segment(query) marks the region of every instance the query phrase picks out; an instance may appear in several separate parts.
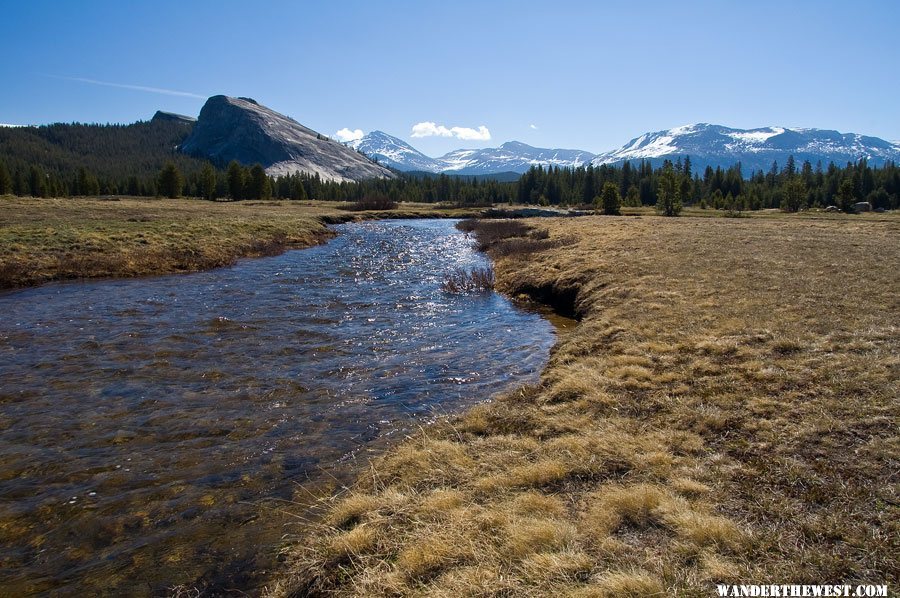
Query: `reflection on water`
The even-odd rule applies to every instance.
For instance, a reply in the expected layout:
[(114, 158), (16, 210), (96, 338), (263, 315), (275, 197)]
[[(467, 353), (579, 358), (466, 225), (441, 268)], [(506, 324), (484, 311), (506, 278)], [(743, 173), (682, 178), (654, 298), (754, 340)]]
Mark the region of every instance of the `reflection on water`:
[(434, 413), (449, 412), (536, 376), (553, 341), (552, 326), (535, 314), (523, 312), (496, 294), (453, 296), (439, 291), (444, 274), (456, 268), (486, 264), (449, 220), (341, 224), (341, 235), (326, 245), (204, 273), (139, 280), (50, 285), (0, 296), (0, 595), (42, 592), (159, 595), (179, 584), (218, 591), (228, 588), (255, 589), (271, 565), (286, 521), (272, 505), (297, 498), (302, 485), (331, 479), (328, 469)]

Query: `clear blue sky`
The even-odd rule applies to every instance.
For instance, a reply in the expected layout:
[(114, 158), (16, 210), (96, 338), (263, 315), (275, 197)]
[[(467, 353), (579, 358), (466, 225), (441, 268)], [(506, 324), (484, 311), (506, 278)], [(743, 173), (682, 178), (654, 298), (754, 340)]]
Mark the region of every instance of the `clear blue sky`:
[[(434, 156), (459, 147), (485, 147), (516, 139), (536, 146), (577, 148), (598, 152), (616, 147), (641, 133), (696, 122), (709, 122), (744, 128), (772, 125), (830, 128), (900, 140), (900, 50), (896, 38), (900, 25), (900, 1), (655, 2), (472, 2), (465, 0), (438, 2), (363, 2), (100, 1), (24, 0), (5, 3), (0, 41), (0, 123), (127, 122), (149, 118), (157, 108), (196, 116), (208, 94), (247, 95), (329, 136), (341, 129), (384, 130)], [(412, 126), (422, 122), (466, 129), (488, 128), (491, 140), (436, 136), (411, 138)], [(88, 80), (148, 89), (102, 85)]]

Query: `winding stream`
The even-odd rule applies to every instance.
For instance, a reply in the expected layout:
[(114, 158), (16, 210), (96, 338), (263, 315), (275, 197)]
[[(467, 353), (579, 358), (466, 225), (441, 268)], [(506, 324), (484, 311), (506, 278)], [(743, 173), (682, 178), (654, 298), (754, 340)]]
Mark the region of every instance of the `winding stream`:
[(538, 315), (519, 309), (498, 294), (450, 295), (439, 290), (444, 276), (455, 268), (487, 265), (450, 220), (372, 222), (337, 226), (341, 235), (325, 245), (270, 258), (243, 261), (234, 267), (191, 275), (60, 284), (0, 294), (0, 595), (42, 593), (164, 595), (178, 584), (220, 592), (233, 587), (253, 592), (268, 575), (292, 505), (334, 485), (342, 472), (392, 438), (437, 414), (454, 412), (505, 389), (535, 379), (555, 338), (551, 325)]

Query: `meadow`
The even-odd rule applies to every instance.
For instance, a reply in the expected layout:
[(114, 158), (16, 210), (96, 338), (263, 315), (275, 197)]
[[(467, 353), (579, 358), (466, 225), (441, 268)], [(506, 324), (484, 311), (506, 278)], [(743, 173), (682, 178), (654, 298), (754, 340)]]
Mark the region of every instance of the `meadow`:
[(900, 517), (897, 480), (900, 367), (900, 221), (894, 215), (834, 216), (768, 214), (744, 219), (641, 216), (472, 223), (468, 226), (495, 261), (495, 287), (510, 295), (545, 302), (580, 319), (573, 331), (561, 336), (540, 381), (425, 428), (372, 461), (355, 485), (334, 496), (296, 499), (311, 503), (319, 519), (298, 521), (284, 550), (289, 572), (269, 588), (271, 595), (444, 596), (704, 596), (714, 594), (716, 583), (900, 583)]

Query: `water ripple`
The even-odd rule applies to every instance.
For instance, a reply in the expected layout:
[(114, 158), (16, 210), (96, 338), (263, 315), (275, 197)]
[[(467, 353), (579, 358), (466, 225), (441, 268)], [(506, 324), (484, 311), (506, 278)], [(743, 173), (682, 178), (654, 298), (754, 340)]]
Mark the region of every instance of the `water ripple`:
[[(505, 388), (532, 379), (542, 367), (553, 338), (551, 326), (535, 314), (521, 311), (496, 294), (447, 296), (439, 288), (446, 272), (487, 264), (450, 220), (378, 222), (338, 226), (341, 235), (326, 245), (204, 273), (143, 279), (53, 285), (0, 295), (0, 563), (0, 594), (17, 594), (47, 591), (155, 594), (174, 584), (247, 588), (258, 582), (247, 572), (266, 568), (283, 529), (281, 518), (259, 515), (258, 502), (269, 498), (298, 499), (296, 482), (326, 483), (325, 469), (433, 414), (454, 411)], [(221, 563), (244, 563), (238, 575)]]

